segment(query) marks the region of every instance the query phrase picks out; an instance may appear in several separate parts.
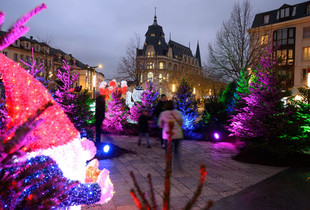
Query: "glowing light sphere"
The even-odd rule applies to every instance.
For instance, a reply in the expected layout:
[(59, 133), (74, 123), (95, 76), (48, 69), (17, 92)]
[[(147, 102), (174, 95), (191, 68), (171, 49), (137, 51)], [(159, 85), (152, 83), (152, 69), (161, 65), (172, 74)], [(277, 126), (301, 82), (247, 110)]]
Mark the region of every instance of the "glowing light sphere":
[(103, 148), (104, 153), (108, 153), (110, 150), (110, 145), (105, 145)]
[(215, 132), (214, 134), (214, 138), (217, 140), (221, 138), (220, 137), (219, 133)]

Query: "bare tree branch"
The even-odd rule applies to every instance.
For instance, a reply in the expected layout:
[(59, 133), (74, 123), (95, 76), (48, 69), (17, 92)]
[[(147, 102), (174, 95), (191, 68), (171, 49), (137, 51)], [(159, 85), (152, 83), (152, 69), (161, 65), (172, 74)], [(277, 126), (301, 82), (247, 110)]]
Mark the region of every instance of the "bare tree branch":
[[(255, 64), (256, 60), (263, 52), (263, 50), (266, 45), (262, 46), (259, 34), (255, 34), (255, 38), (251, 38), (254, 32), (248, 33), (247, 31), (251, 26), (253, 20), (252, 9), (249, 0), (245, 0), (242, 4), (236, 3), (231, 13), (229, 20), (224, 22), (221, 29), (218, 31), (215, 43), (209, 44), (208, 63), (205, 67), (208, 77), (214, 78), (221, 78), (221, 80), (227, 82), (238, 78), (242, 68), (247, 69)], [(254, 33), (260, 33), (257, 29)]]

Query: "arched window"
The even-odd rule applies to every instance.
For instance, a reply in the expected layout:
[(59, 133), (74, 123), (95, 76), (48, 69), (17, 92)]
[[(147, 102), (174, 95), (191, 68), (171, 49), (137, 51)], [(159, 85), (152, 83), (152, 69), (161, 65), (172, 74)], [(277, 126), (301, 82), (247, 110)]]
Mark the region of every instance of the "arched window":
[(149, 72), (148, 75), (148, 81), (149, 81), (153, 82), (154, 74), (151, 72)]
[(160, 84), (162, 81), (162, 77), (163, 77), (161, 73), (159, 75), (159, 80)]
[(164, 69), (164, 64), (165, 63), (161, 62), (159, 64), (159, 69)]
[(169, 74), (167, 74), (167, 82), (169, 82)]

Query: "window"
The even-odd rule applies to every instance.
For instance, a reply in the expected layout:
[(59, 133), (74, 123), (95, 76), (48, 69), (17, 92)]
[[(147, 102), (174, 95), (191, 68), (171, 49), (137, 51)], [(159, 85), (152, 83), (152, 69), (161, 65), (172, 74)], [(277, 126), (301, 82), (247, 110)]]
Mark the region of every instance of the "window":
[(26, 56), (26, 58), (25, 62), (29, 62), (29, 56)]
[(274, 30), (273, 37), (273, 46), (280, 45), (294, 44), (295, 38), (295, 28), (284, 28), (286, 29), (282, 29), (275, 31)]
[(310, 38), (310, 27), (305, 27), (307, 28), (303, 28), (303, 38)]
[(169, 82), (169, 74), (167, 74), (167, 82)]
[(159, 88), (159, 95), (162, 95), (162, 88)]
[(153, 82), (154, 76), (155, 75), (151, 72), (149, 72), (147, 76), (148, 76), (148, 81)]
[(163, 78), (161, 72), (159, 75), (159, 82), (161, 83)]
[(39, 52), (39, 46), (37, 44), (35, 48), (37, 52), (38, 50)]
[[(276, 19), (288, 17), (290, 16), (290, 9), (288, 6), (287, 8), (283, 8), (277, 12), (277, 16)], [(295, 7), (295, 11), (296, 13), (296, 9)], [(294, 11), (294, 8), (293, 9)]]
[(295, 16), (296, 14), (296, 6), (294, 6), (292, 12), (292, 16)]
[(265, 45), (268, 44), (268, 39), (269, 39), (268, 35), (262, 35), (260, 38), (260, 43), (261, 45)]
[(151, 33), (151, 37), (155, 37), (155, 33)]
[(18, 61), (18, 54), (14, 53), (14, 61)]
[(23, 55), (20, 55), (20, 60), (23, 60)]
[(152, 62), (147, 62), (147, 69), (154, 69), (154, 63)]
[(140, 83), (144, 82), (143, 81), (143, 75), (141, 73), (140, 78)]
[(1, 52), (6, 56), (7, 56), (7, 52), (5, 51)]
[(13, 45), (16, 46), (18, 46), (18, 40), (14, 41)]
[(310, 4), (307, 4), (306, 9), (306, 14), (310, 14)]
[(164, 65), (163, 62), (160, 62), (159, 65), (159, 69), (164, 69)]
[(29, 49), (30, 47), (29, 43), (26, 43), (25, 46), (26, 49)]
[(305, 79), (306, 79), (307, 71), (307, 69), (303, 69), (302, 72), (302, 78)]
[(159, 45), (161, 45), (161, 41), (159, 39), (158, 44)]
[(147, 57), (153, 57), (154, 56), (154, 52), (153, 51), (149, 51), (148, 53), (147, 51)]
[(310, 60), (310, 47), (305, 47), (303, 51), (303, 59), (306, 60)]
[(284, 49), (282, 50), (277, 50), (274, 54), (275, 57), (279, 59), (278, 64), (281, 65), (293, 65), (294, 61), (294, 53), (293, 49)]
[(269, 15), (264, 15), (263, 20), (263, 24), (268, 24), (269, 23), (269, 19), (270, 15), (268, 14)]

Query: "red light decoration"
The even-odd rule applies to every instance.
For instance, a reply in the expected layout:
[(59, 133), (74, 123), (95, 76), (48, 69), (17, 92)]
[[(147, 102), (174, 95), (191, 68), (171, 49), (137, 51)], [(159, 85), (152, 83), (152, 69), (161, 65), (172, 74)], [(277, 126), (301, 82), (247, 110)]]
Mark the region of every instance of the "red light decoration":
[[(46, 109), (42, 115), (38, 119), (42, 119), (45, 121), (37, 127), (33, 132), (33, 133), (37, 140), (31, 144), (27, 146), (26, 150), (48, 149), (50, 147), (63, 145), (76, 138), (79, 133), (59, 105), (53, 99), (45, 87), (24, 69), (13, 61), (2, 54), (0, 54), (0, 73), (2, 77), (6, 95), (7, 102), (6, 104), (8, 111), (9, 121), (7, 125), (8, 129), (20, 125), (26, 121), (28, 117), (34, 113), (45, 104), (50, 101), (54, 104), (54, 105)], [(4, 140), (9, 142), (9, 139)]]

